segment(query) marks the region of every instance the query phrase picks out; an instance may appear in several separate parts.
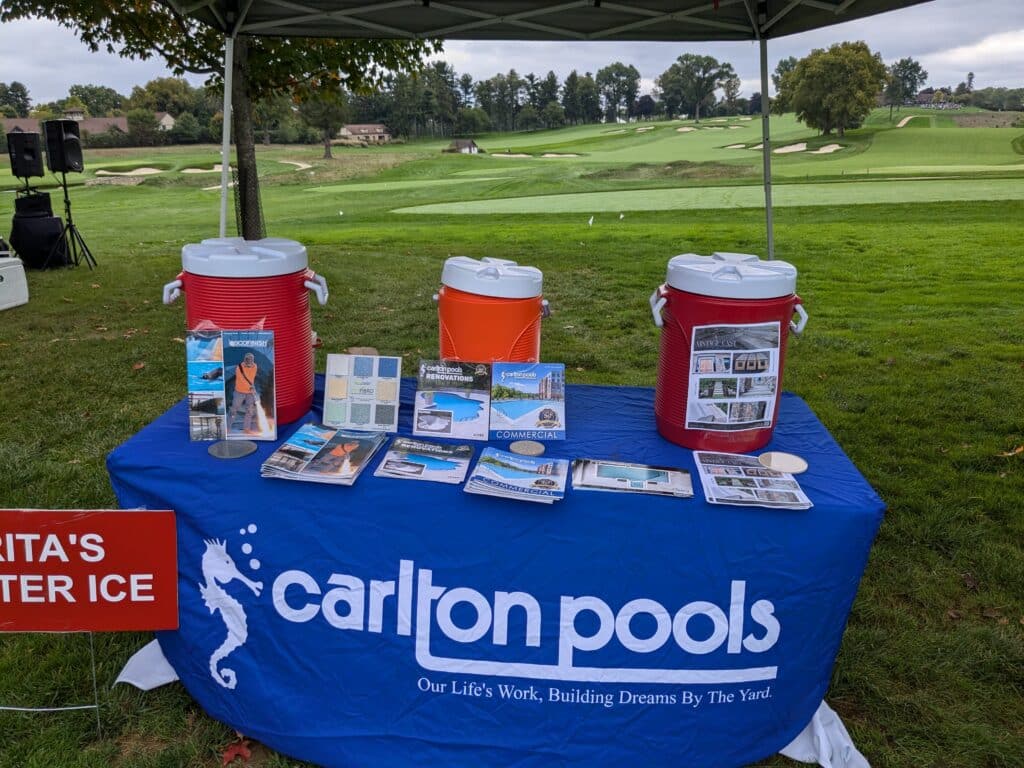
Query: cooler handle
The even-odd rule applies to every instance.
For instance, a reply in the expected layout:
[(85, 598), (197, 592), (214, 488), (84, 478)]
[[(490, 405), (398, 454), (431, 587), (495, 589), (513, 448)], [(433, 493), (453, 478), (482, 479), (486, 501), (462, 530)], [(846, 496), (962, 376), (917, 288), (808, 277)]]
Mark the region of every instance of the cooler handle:
[(550, 317), (551, 313), (549, 302), (545, 299), (546, 300), (542, 300), (542, 308), (541, 317), (546, 318)]
[(666, 285), (662, 284), (651, 294), (649, 301), (654, 322), (657, 327), (663, 327), (663, 320), (661, 311), (667, 301)]
[(797, 303), (794, 307), (794, 311), (799, 317), (799, 322), (790, 321), (790, 328), (793, 333), (797, 335), (801, 334), (805, 327), (808, 319), (808, 316), (801, 303)]
[(329, 296), (329, 292), (326, 280), (323, 276), (315, 273), (311, 273), (311, 279), (305, 280), (304, 287), (314, 292), (321, 307), (326, 304)]
[(175, 301), (181, 295), (183, 283), (181, 279), (182, 275), (180, 273), (174, 281), (166, 284), (163, 288), (163, 302), (165, 305), (169, 305)]

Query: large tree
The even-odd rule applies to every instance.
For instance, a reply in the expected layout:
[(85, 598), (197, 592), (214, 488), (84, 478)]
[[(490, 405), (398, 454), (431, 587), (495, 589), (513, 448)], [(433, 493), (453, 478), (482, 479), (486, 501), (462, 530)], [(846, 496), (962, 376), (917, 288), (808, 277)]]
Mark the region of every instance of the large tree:
[(797, 57), (792, 56), (779, 60), (771, 76), (775, 90), (776, 96), (772, 99), (770, 104), (772, 113), (781, 114), (792, 110), (792, 105), (786, 102), (785, 96), (789, 91), (783, 87), (783, 81), (795, 68), (798, 62)]
[(616, 122), (619, 118), (631, 116), (639, 91), (640, 74), (636, 67), (617, 62), (598, 70), (595, 79), (604, 104), (604, 112), (607, 122)]
[(70, 87), (69, 96), (77, 98), (84, 104), (89, 114), (93, 116), (108, 116), (122, 109), (125, 101), (124, 97), (112, 88), (105, 86), (85, 84), (75, 84)]
[(864, 41), (838, 43), (826, 50), (817, 49), (797, 63), (796, 67), (782, 79), (783, 96), (792, 106), (798, 119), (827, 135), (835, 130), (841, 138), (848, 127), (859, 124), (875, 105), (879, 94), (886, 82), (887, 70), (880, 57), (872, 53)]
[[(15, 113), (14, 117), (28, 117), (32, 107), (32, 103), (27, 89), (25, 85), (17, 81), (13, 81), (8, 85), (4, 83), (0, 83), (0, 108), (6, 107)], [(0, 12), (0, 20), (3, 20), (2, 12)]]
[(919, 88), (927, 81), (928, 73), (922, 68), (921, 64), (910, 57), (906, 57), (897, 61), (890, 66), (887, 73), (887, 81), (884, 93), (885, 102), (890, 106), (890, 120), (892, 117), (893, 106), (898, 107), (916, 96)]
[(299, 105), (299, 112), (302, 119), (305, 123), (318, 131), (324, 146), (324, 159), (332, 159), (332, 142), (348, 119), (349, 109), (346, 96), (340, 87), (336, 85), (332, 87), (326, 87), (312, 97), (306, 99)]
[[(419, 70), (427, 56), (441, 48), (436, 41), (348, 40), (277, 38), (251, 38), (240, 35), (235, 42), (231, 100), (235, 133), (238, 179), (237, 189), (242, 217), (242, 236), (250, 240), (263, 234), (251, 107), (254, 100), (273, 93), (288, 93), (301, 100), (333, 81), (352, 91), (378, 86), (388, 71)], [(129, 58), (161, 57), (175, 76), (190, 73), (209, 76), (208, 85), (221, 84), (224, 39), (221, 33), (183, 17), (154, 0), (4, 0), (0, 8), (0, 22), (30, 17), (49, 18), (74, 31), (91, 50), (105, 50)]]
[(680, 109), (694, 115), (696, 121), (699, 122), (701, 107), (713, 105), (714, 92), (737, 74), (729, 62), (720, 62), (713, 57), (686, 53), (682, 55), (661, 75), (655, 80), (670, 117)]

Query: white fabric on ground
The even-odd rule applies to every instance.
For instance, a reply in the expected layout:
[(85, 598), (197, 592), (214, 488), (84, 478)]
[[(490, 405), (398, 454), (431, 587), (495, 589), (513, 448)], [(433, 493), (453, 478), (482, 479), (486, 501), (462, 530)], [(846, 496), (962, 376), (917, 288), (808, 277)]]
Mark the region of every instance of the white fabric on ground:
[(796, 760), (807, 763), (817, 763), (824, 768), (870, 768), (868, 761), (855, 747), (849, 734), (838, 715), (823, 701), (807, 726), (791, 743), (781, 750), (781, 754)]
[(177, 674), (165, 657), (157, 641), (154, 639), (131, 657), (116, 679), (114, 684), (127, 683), (147, 691), (179, 679)]

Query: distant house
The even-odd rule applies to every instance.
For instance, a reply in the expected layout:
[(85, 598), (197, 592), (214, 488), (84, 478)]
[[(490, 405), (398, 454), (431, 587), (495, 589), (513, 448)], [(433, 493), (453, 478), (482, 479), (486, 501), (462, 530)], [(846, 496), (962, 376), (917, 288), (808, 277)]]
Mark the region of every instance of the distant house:
[(342, 127), (338, 135), (343, 138), (352, 139), (368, 143), (382, 144), (390, 142), (392, 138), (390, 131), (384, 124), (349, 124)]
[(454, 139), (449, 146), (449, 147), (442, 151), (449, 153), (471, 154), (486, 153), (484, 149), (480, 148), (473, 139)]
[(0, 118), (0, 122), (3, 126), (4, 132), (8, 134), (16, 132), (36, 133), (41, 131), (40, 121), (32, 118)]
[(935, 90), (934, 88), (928, 87), (918, 92), (915, 101), (918, 105), (930, 105), (933, 101)]
[(158, 130), (163, 131), (170, 131), (175, 127), (176, 119), (168, 113), (164, 112), (156, 112), (155, 114), (158, 124)]
[(109, 131), (116, 131), (122, 133), (128, 133), (128, 122), (126, 117), (102, 117), (98, 118), (86, 118), (79, 121), (79, 128), (81, 132), (95, 135), (96, 134), (105, 133)]

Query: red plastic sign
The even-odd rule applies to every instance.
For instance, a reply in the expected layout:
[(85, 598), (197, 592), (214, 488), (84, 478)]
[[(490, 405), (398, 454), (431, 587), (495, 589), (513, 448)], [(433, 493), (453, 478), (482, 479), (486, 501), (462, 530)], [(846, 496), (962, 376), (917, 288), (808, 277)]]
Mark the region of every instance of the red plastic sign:
[(168, 511), (90, 510), (0, 510), (0, 632), (59, 631), (122, 631), (172, 629), (178, 628), (176, 539), (174, 512)]

